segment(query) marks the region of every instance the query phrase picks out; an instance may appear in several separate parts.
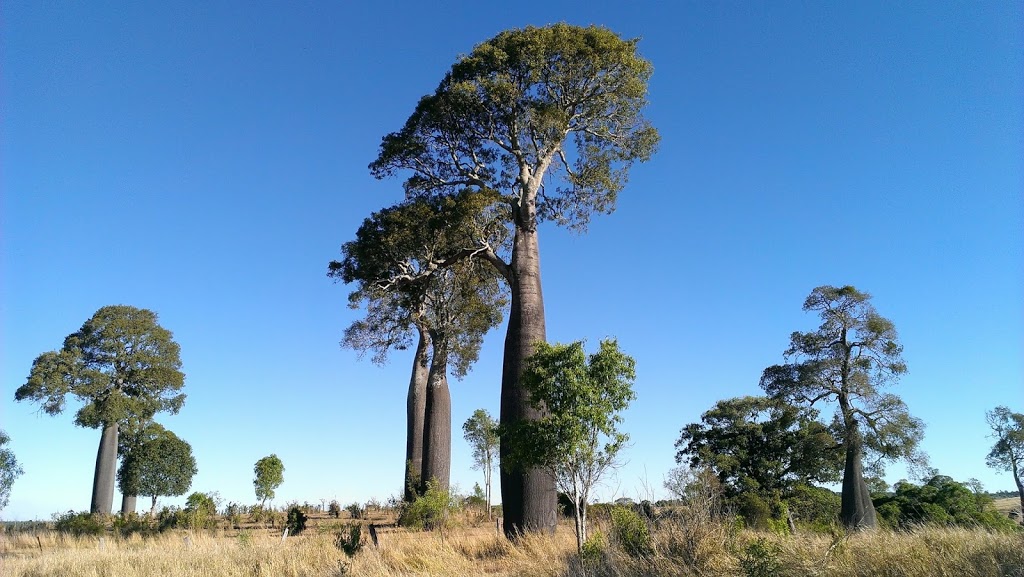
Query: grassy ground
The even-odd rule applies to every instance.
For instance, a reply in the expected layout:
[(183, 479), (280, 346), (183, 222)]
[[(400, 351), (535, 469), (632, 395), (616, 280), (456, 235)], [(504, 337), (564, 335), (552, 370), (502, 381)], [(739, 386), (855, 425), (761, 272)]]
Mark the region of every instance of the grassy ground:
[[(441, 533), (413, 532), (392, 528), (379, 532), (380, 548), (372, 548), (364, 531), (364, 548), (350, 558), (334, 544), (339, 524), (324, 522), (300, 535), (284, 539), (267, 531), (243, 531), (236, 534), (172, 532), (153, 537), (67, 537), (53, 532), (0, 535), (0, 574), (9, 577), (64, 576), (107, 576), (128, 577), (158, 575), (170, 577), (217, 576), (377, 576), (381, 577), (490, 575), (495, 576), (699, 576), (958, 577), (1024, 577), (1024, 534), (1002, 534), (956, 529), (923, 528), (913, 533), (878, 532), (848, 536), (800, 535), (790, 537), (736, 530), (718, 524), (663, 523), (651, 534), (653, 553), (637, 558), (627, 556), (612, 537), (605, 537), (584, 563), (577, 558), (571, 527), (563, 525), (555, 536), (529, 536), (514, 545), (495, 534), (494, 525), (466, 526)], [(610, 535), (609, 527), (598, 524), (595, 532)]]

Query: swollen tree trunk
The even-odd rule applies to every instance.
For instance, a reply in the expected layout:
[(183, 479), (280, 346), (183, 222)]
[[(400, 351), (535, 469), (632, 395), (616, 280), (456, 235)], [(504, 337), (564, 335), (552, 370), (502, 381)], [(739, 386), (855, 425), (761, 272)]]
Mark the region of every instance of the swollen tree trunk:
[(861, 440), (855, 423), (851, 431), (847, 433), (845, 469), (842, 487), (840, 520), (847, 530), (854, 531), (877, 528), (877, 523), (875, 511), (871, 498), (869, 490), (863, 478)]
[(409, 502), (414, 501), (424, 479), (423, 472), (424, 433), (427, 391), (427, 384), (429, 372), (428, 351), (429, 339), (425, 330), (418, 327), (419, 333), (418, 341), (414, 358), (407, 400), (407, 436), (404, 487), (404, 501)]
[(121, 514), (126, 515), (136, 512), (137, 500), (137, 496), (133, 495), (122, 495)]
[(423, 483), (434, 479), (438, 488), (444, 491), (449, 490), (451, 458), (451, 400), (447, 380), (447, 344), (444, 337), (439, 337), (435, 334), (431, 334), (433, 350), (427, 386), (423, 449)]
[[(525, 359), (532, 354), (536, 343), (546, 341), (545, 317), (540, 274), (539, 247), (534, 215), (518, 215), (510, 269), (511, 303), (504, 353), (500, 413), (500, 424), (507, 425), (526, 419), (537, 419), (541, 413), (531, 406), (530, 400), (520, 381)], [(555, 530), (557, 497), (554, 477), (549, 472), (539, 469), (526, 470), (501, 466), (500, 471), (501, 491), (504, 519), (502, 528), (507, 537), (513, 538), (526, 531)], [(499, 454), (502, 464), (508, 459), (509, 446), (504, 438), (500, 442)]]
[(105, 424), (103, 429), (97, 455), (92, 496), (90, 510), (92, 514), (110, 515), (112, 510), (116, 471), (118, 436), (118, 426), (117, 421)]

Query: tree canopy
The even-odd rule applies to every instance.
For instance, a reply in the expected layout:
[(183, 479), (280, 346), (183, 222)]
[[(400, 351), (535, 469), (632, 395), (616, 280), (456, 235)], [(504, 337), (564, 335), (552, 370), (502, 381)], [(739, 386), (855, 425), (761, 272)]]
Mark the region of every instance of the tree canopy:
[(762, 376), (761, 386), (770, 396), (805, 406), (829, 403), (836, 408), (834, 427), (845, 449), (841, 519), (848, 528), (870, 528), (876, 525), (875, 513), (863, 475), (863, 460), (867, 457), (870, 471), (879, 475), (885, 460), (906, 459), (913, 465), (925, 463), (925, 457), (917, 448), (923, 433), (923, 423), (910, 415), (904, 402), (896, 395), (884, 392), (885, 387), (895, 383), (907, 369), (894, 323), (878, 314), (870, 302), (871, 296), (852, 287), (821, 286), (814, 289), (804, 302), (803, 310), (817, 313), (823, 322), (815, 332), (792, 332), (789, 346), (784, 353), (787, 363), (766, 368)]
[(1005, 406), (999, 406), (986, 414), (987, 421), (991, 429), (995, 442), (985, 461), (989, 467), (1010, 472), (1017, 487), (1021, 510), (1021, 515), (1024, 515), (1024, 414), (1014, 412)]
[(197, 471), (196, 462), (190, 444), (179, 438), (175, 434), (156, 423), (149, 423), (136, 434), (130, 448), (123, 453), (121, 466), (118, 471), (118, 483), (122, 493), (130, 495), (148, 496), (152, 498), (151, 513), (155, 510), (157, 499), (161, 496), (176, 496), (185, 494), (191, 486), (192, 480)]
[(91, 512), (109, 514), (112, 504), (117, 452), (118, 425), (133, 418), (147, 419), (159, 412), (178, 413), (186, 396), (179, 392), (184, 385), (184, 375), (181, 371), (180, 349), (171, 332), (159, 326), (155, 312), (124, 305), (102, 307), (74, 333), (66, 337), (62, 349), (45, 353), (36, 358), (26, 383), (16, 390), (14, 399), (36, 401), (47, 414), (54, 415), (62, 413), (69, 393), (83, 403), (75, 417), (75, 425), (103, 429), (98, 453)]
[(539, 419), (519, 422), (508, 427), (506, 433), (511, 449), (511, 463), (522, 466), (534, 466), (548, 470), (555, 477), (558, 488), (573, 501), (576, 525), (577, 542), (580, 553), (586, 539), (587, 505), (590, 492), (608, 470), (615, 466), (618, 454), (628, 440), (628, 435), (617, 430), (622, 419), (620, 414), (635, 397), (632, 387), (635, 376), (635, 361), (621, 352), (615, 340), (601, 340), (598, 352), (586, 356), (582, 340), (566, 345), (538, 344), (536, 353), (528, 359), (523, 375), (523, 383), (534, 406), (546, 408), (546, 414)]
[(253, 483), (255, 488), (256, 498), (260, 500), (262, 506), (268, 499), (271, 500), (275, 497), (275, 490), (283, 483), (284, 479), (283, 475), (285, 469), (282, 461), (278, 458), (276, 454), (272, 454), (268, 456), (260, 459), (254, 464), (254, 479)]
[(694, 468), (709, 467), (715, 472), (729, 497), (748, 491), (758, 492), (765, 496), (773, 492), (788, 493), (796, 484), (825, 483), (838, 481), (844, 458), (840, 446), (828, 427), (817, 421), (818, 412), (814, 409), (797, 407), (779, 399), (748, 396), (720, 401), (701, 416), (701, 422), (685, 425), (676, 444), (676, 461)]
[(23, 472), (23, 470), (16, 459), (12, 450), (7, 446), (10, 442), (10, 438), (5, 431), (0, 430), (0, 510), (3, 510), (8, 504), (11, 490), (14, 482)]
[(483, 471), (485, 480), (484, 497), (489, 519), (491, 515), (491, 482), (492, 472), (498, 455), (499, 435), (498, 424), (485, 409), (477, 409), (463, 425), (464, 437), (472, 449), (474, 467)]

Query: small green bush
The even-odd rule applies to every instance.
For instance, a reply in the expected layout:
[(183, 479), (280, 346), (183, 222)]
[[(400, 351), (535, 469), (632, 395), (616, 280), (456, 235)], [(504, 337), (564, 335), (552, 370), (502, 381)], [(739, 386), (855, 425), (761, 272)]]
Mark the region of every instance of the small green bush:
[(620, 549), (628, 555), (635, 558), (649, 556), (654, 553), (650, 532), (646, 522), (634, 509), (622, 506), (616, 506), (611, 510), (612, 534)]
[(58, 515), (54, 514), (54, 527), (58, 532), (65, 533), (77, 536), (94, 535), (99, 535), (105, 532), (105, 525), (99, 516), (86, 512), (76, 513), (70, 510), (68, 512)]
[(597, 564), (603, 559), (605, 551), (607, 547), (607, 543), (604, 535), (599, 532), (596, 532), (591, 534), (583, 544), (581, 557), (584, 564)]
[(447, 491), (440, 489), (435, 482), (430, 481), (424, 494), (403, 508), (399, 517), (399, 524), (408, 528), (429, 530), (445, 528), (450, 526), (452, 522), (452, 513), (458, 510), (458, 500)]
[(361, 533), (361, 524), (357, 523), (345, 525), (341, 530), (335, 534), (335, 545), (345, 553), (349, 557), (353, 556), (362, 548)]
[(335, 518), (339, 518), (342, 510), (339, 503), (335, 500), (332, 500), (329, 505), (328, 512), (331, 517)]
[(352, 519), (360, 519), (363, 517), (364, 511), (363, 507), (358, 503), (353, 502), (345, 507), (345, 509), (350, 515)]
[(303, 510), (297, 506), (292, 506), (288, 512), (286, 524), (290, 535), (297, 535), (306, 529), (307, 517)]
[(112, 522), (112, 526), (115, 533), (121, 536), (129, 536), (133, 534), (147, 534), (153, 531), (154, 527), (152, 521), (147, 518), (139, 516), (136, 512), (132, 512), (125, 515), (120, 515), (113, 518)]
[(776, 577), (781, 574), (782, 565), (778, 558), (781, 549), (779, 545), (762, 537), (752, 542), (746, 547), (740, 560), (740, 564), (746, 577)]

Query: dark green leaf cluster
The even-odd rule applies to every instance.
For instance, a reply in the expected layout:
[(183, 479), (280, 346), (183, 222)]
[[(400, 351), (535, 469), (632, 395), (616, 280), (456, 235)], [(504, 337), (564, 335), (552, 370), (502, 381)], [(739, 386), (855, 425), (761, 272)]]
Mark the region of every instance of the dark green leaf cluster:
[(67, 337), (61, 350), (44, 353), (35, 359), (28, 380), (15, 393), (16, 400), (31, 400), (39, 403), (46, 413), (54, 415), (63, 411), (67, 395), (71, 394), (84, 403), (74, 420), (78, 426), (97, 428), (109, 423), (120, 423), (134, 417), (148, 418), (159, 412), (177, 413), (186, 396), (178, 391), (184, 386), (184, 375), (181, 371), (180, 350), (171, 333), (157, 324), (157, 315), (151, 311), (128, 306), (119, 305), (102, 307), (76, 332)]
[(120, 438), (122, 462), (118, 472), (118, 484), (123, 494), (154, 497), (183, 495), (187, 492), (197, 471), (196, 463), (190, 444), (179, 438), (174, 433), (155, 423), (149, 423), (138, 430), (125, 432)]
[(986, 414), (988, 424), (992, 430), (995, 443), (986, 458), (986, 462), (989, 467), (1012, 472), (1018, 480), (1024, 472), (1024, 414), (1011, 411), (1008, 407), (999, 406)]
[(14, 482), (16, 478), (23, 474), (23, 470), (17, 461), (13, 453), (7, 446), (10, 441), (10, 437), (2, 430), (0, 430), (0, 510), (4, 509), (8, 503), (11, 490)]
[(253, 483), (255, 488), (256, 498), (264, 502), (269, 499), (272, 500), (275, 495), (275, 490), (283, 483), (284, 479), (283, 475), (285, 469), (283, 463), (275, 453), (260, 459), (254, 464), (254, 479)]
[(687, 463), (691, 468), (710, 467), (719, 478), (727, 497), (733, 497), (743, 492), (760, 492), (764, 497), (774, 492), (788, 493), (795, 484), (838, 481), (843, 462), (843, 453), (831, 430), (817, 421), (817, 411), (810, 408), (800, 408), (779, 399), (749, 396), (720, 401), (711, 409), (702, 415), (700, 423), (693, 423), (684, 427), (676, 443), (678, 463)]
[(909, 529), (924, 524), (972, 528), (981, 527), (997, 530), (1012, 530), (1019, 529), (1015, 523), (994, 509), (992, 498), (982, 492), (976, 492), (947, 476), (937, 475), (920, 486), (903, 481), (896, 484), (894, 493), (874, 500), (878, 513), (891, 528)]
[(484, 469), (490, 467), (497, 454), (499, 442), (499, 433), (498, 424), (485, 409), (477, 409), (463, 425), (464, 436), (473, 451), (474, 468)]

